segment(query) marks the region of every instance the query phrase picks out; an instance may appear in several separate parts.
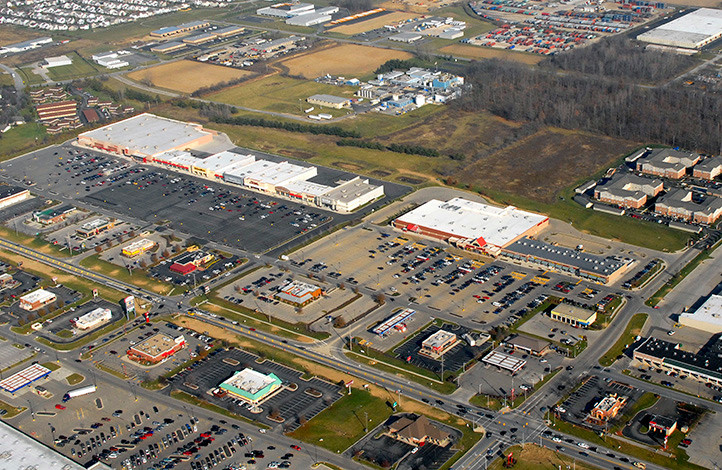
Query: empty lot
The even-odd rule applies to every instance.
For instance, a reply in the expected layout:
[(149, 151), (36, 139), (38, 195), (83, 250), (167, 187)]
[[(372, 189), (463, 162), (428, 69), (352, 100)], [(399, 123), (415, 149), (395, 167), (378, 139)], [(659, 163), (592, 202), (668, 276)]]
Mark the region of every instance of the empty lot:
[(413, 56), (410, 53), (351, 44), (345, 44), (317, 50), (309, 53), (284, 60), (280, 63), (289, 69), (289, 74), (296, 76), (302, 76), (306, 78), (313, 79), (325, 74), (338, 75), (348, 75), (352, 77), (357, 77), (371, 72), (390, 59), (407, 59)]
[(342, 24), (329, 30), (333, 32), (349, 35), (354, 35), (380, 28), (384, 26), (408, 19), (417, 17), (417, 15), (410, 13), (398, 11), (390, 11), (386, 14), (369, 19), (367, 20), (344, 24)]
[(140, 82), (149, 82), (155, 86), (185, 93), (191, 93), (199, 89), (251, 75), (250, 72), (187, 60), (182, 60), (175, 62), (164, 64), (128, 74), (128, 78)]

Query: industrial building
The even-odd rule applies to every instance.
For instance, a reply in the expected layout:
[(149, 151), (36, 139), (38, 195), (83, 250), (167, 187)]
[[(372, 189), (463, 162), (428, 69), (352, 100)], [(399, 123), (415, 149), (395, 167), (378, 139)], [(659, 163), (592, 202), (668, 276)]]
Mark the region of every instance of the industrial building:
[(512, 206), (502, 208), (460, 198), (455, 198), (448, 201), (432, 200), (394, 220), (392, 224), (395, 228), (434, 239), (445, 241), (460, 248), (487, 254), (493, 256), (498, 256), (503, 248), (523, 237), (536, 235), (548, 225), (549, 221), (548, 217), (541, 215), (519, 210)]
[(210, 142), (217, 133), (203, 128), (200, 124), (184, 122), (145, 113), (100, 128), (83, 133), (78, 136), (78, 144), (87, 147), (123, 156), (143, 158), (149, 158), (173, 150), (183, 150), (197, 147)]
[(249, 367), (241, 371), (237, 371), (229, 378), (219, 385), (220, 390), (244, 401), (255, 407), (276, 393), (281, 389), (282, 382), (275, 374), (271, 373), (267, 375), (254, 370)]
[(655, 204), (655, 212), (662, 215), (690, 222), (704, 224), (713, 224), (722, 214), (722, 199), (717, 197), (695, 192), (685, 189), (679, 188), (661, 197)]
[(92, 56), (93, 61), (102, 66), (109, 69), (115, 69), (124, 67), (129, 66), (129, 62), (126, 61), (119, 58), (122, 55), (130, 54), (126, 51), (111, 52), (113, 51), (109, 52), (98, 54)]
[(30, 193), (28, 189), (14, 186), (4, 185), (0, 185), (0, 209), (5, 208), (30, 198)]
[(682, 312), (679, 316), (678, 322), (684, 326), (694, 328), (708, 333), (715, 334), (722, 333), (722, 296), (718, 295), (711, 295), (706, 301), (693, 312)]
[(28, 311), (34, 311), (46, 305), (53, 303), (57, 298), (55, 294), (49, 291), (42, 289), (38, 289), (19, 298), (19, 307)]
[(210, 22), (203, 20), (194, 21), (175, 26), (164, 27), (157, 30), (151, 31), (150, 36), (163, 38), (172, 36), (183, 33), (192, 31), (210, 26)]
[(597, 312), (565, 303), (560, 303), (552, 309), (549, 315), (553, 320), (568, 324), (576, 328), (589, 328), (596, 320), (597, 316)]
[(423, 35), (415, 32), (403, 32), (390, 36), (388, 39), (392, 41), (407, 43), (412, 43), (417, 41), (423, 38)]
[(526, 365), (527, 361), (505, 353), (496, 350), (492, 351), (482, 358), (482, 362), (488, 365), (497, 367), (500, 370), (505, 370), (509, 372), (513, 375), (518, 372)]
[(422, 342), (421, 351), (420, 349), (419, 354), (435, 359), (439, 359), (447, 352), (453, 348), (459, 341), (456, 334), (441, 329), (432, 334)]
[(654, 45), (691, 50), (697, 50), (709, 44), (722, 37), (722, 9), (700, 8), (637, 36), (637, 40)]
[(541, 241), (524, 237), (502, 249), (502, 255), (507, 258), (538, 265), (546, 269), (551, 269), (572, 276), (578, 277), (602, 284), (613, 284), (624, 274), (635, 261), (629, 258), (609, 257), (598, 256), (581, 251), (549, 244)]
[(182, 41), (187, 44), (194, 45), (199, 45), (210, 41), (215, 39), (216, 35), (212, 33), (201, 33), (199, 34), (190, 36), (183, 39)]
[(693, 167), (693, 177), (708, 180), (713, 180), (722, 173), (722, 156), (715, 156), (706, 158)]
[(351, 103), (351, 99), (325, 94), (316, 94), (308, 97), (306, 101), (310, 104), (326, 107), (337, 109), (341, 109), (346, 107), (350, 107)]
[(103, 218), (98, 218), (83, 224), (83, 225), (75, 230), (77, 235), (83, 238), (89, 238), (109, 230), (115, 226), (115, 222), (109, 219)]
[(41, 37), (37, 38), (28, 40), (0, 47), (0, 54), (9, 54), (23, 52), (41, 47), (46, 44), (49, 44), (53, 42), (52, 37)]
[(132, 346), (127, 351), (127, 355), (129, 359), (142, 363), (157, 364), (178, 352), (184, 348), (186, 344), (183, 334), (174, 338), (162, 333), (158, 333), (142, 342)]
[(188, 46), (182, 42), (176, 41), (170, 41), (153, 46), (149, 49), (153, 52), (157, 52), (166, 54), (177, 51)]
[(329, 22), (332, 20), (332, 15), (338, 12), (340, 8), (333, 6), (329, 6), (314, 11), (301, 14), (286, 19), (285, 24), (308, 27)]
[(52, 225), (60, 222), (66, 219), (68, 215), (77, 210), (76, 206), (68, 205), (67, 204), (43, 210), (43, 211), (34, 212), (32, 217), (34, 221), (43, 225)]
[(121, 255), (131, 258), (138, 256), (152, 249), (157, 245), (155, 241), (148, 239), (142, 238), (127, 245), (121, 249)]
[(72, 59), (65, 55), (51, 57), (45, 58), (42, 62), (42, 67), (47, 69), (50, 68), (62, 66), (72, 65)]
[(622, 173), (614, 176), (609, 180), (603, 184), (595, 186), (594, 197), (599, 201), (621, 207), (638, 209), (644, 206), (647, 202), (649, 198), (655, 197), (665, 189), (661, 180), (641, 177), (633, 174), (626, 174)]
[(176, 258), (169, 268), (172, 271), (183, 275), (187, 275), (209, 263), (215, 259), (215, 255), (213, 253), (201, 251), (190, 251)]
[(687, 170), (697, 164), (701, 158), (699, 154), (666, 148), (662, 149), (648, 149), (636, 161), (636, 169), (642, 173), (662, 177), (673, 179), (680, 179), (687, 175)]
[(277, 299), (285, 303), (298, 307), (304, 306), (319, 298), (323, 294), (322, 290), (319, 286), (299, 281), (294, 280), (282, 287), (274, 296)]
[(216, 30), (212, 33), (216, 35), (216, 36), (220, 38), (224, 38), (236, 35), (241, 33), (245, 31), (245, 27), (233, 25)]
[(104, 308), (97, 308), (79, 317), (71, 319), (70, 322), (75, 328), (82, 330), (87, 330), (95, 328), (111, 320), (112, 318), (112, 313), (110, 309)]
[(704, 346), (696, 353), (681, 350), (679, 344), (655, 338), (650, 337), (634, 350), (633, 358), (641, 364), (654, 369), (661, 369), (665, 372), (673, 372), (701, 382), (718, 386), (722, 386), (722, 340), (718, 338)]
[(10, 393), (14, 393), (36, 381), (46, 377), (50, 375), (51, 370), (39, 364), (34, 364), (0, 381), (0, 388)]
[(255, 14), (266, 16), (270, 16), (278, 18), (289, 18), (304, 14), (313, 13), (315, 10), (315, 5), (308, 3), (292, 3), (289, 2), (285, 3), (280, 3), (257, 9)]

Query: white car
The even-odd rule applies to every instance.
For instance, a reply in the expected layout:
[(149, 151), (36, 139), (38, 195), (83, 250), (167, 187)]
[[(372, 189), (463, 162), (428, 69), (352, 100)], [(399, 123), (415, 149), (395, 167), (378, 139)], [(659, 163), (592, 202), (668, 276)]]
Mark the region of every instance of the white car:
[(555, 435), (552, 439), (553, 442), (562, 442), (562, 439), (556, 436)]
[(577, 443), (578, 446), (585, 449), (589, 449), (590, 446), (587, 444), (583, 442), (581, 442)]

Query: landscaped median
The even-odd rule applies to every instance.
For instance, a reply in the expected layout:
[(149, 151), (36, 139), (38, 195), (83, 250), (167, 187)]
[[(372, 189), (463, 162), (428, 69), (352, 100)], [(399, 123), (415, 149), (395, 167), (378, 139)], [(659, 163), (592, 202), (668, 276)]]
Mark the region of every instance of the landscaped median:
[(627, 347), (634, 342), (634, 338), (639, 335), (646, 322), (648, 315), (644, 313), (636, 313), (629, 321), (622, 335), (616, 342), (599, 360), (599, 364), (605, 367), (612, 365), (624, 352)]
[(141, 269), (136, 269), (130, 272), (125, 268), (101, 259), (99, 254), (95, 254), (85, 258), (80, 261), (80, 265), (88, 269), (113, 278), (121, 282), (132, 285), (159, 294), (166, 294), (173, 289), (172, 285), (149, 277), (146, 272)]

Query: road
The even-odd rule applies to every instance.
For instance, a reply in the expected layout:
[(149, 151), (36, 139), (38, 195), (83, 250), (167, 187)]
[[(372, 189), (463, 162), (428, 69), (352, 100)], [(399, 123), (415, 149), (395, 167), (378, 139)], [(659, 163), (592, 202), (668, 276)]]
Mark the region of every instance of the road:
[(13, 68), (6, 65), (0, 63), (0, 68), (10, 74), (13, 78), (14, 82), (14, 86), (17, 91), (21, 91), (25, 88), (25, 84), (20, 76)]

